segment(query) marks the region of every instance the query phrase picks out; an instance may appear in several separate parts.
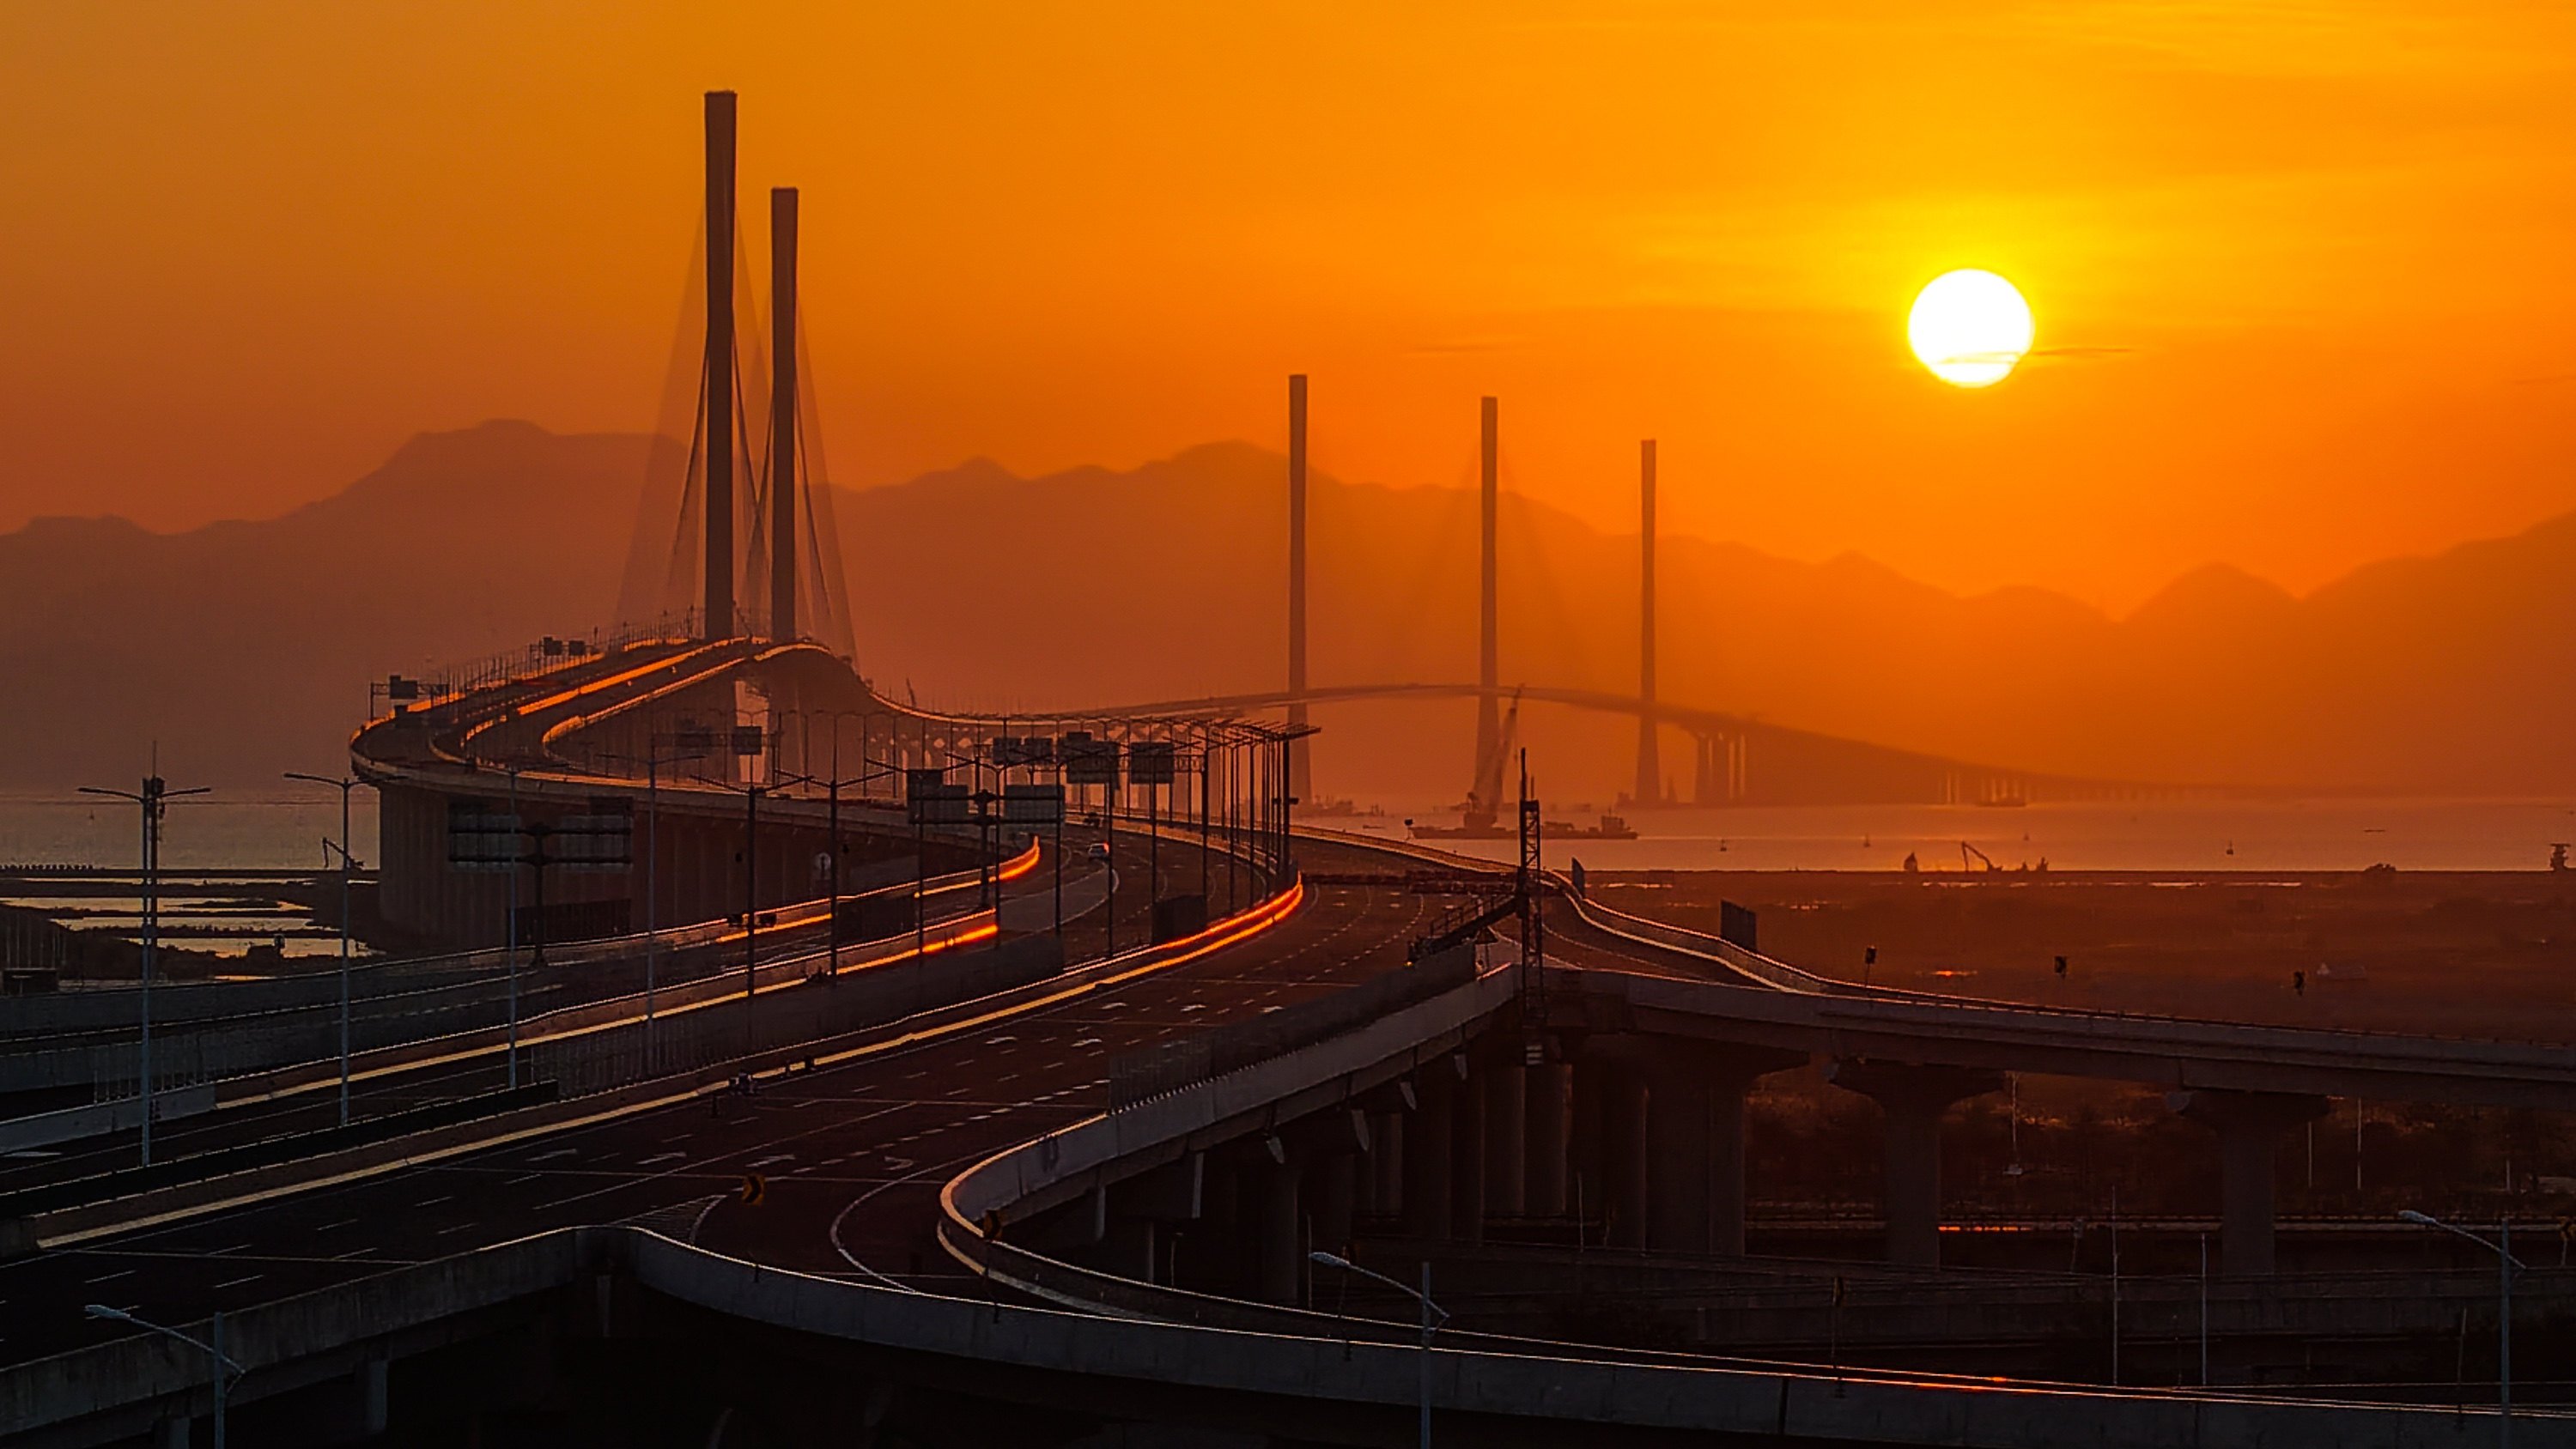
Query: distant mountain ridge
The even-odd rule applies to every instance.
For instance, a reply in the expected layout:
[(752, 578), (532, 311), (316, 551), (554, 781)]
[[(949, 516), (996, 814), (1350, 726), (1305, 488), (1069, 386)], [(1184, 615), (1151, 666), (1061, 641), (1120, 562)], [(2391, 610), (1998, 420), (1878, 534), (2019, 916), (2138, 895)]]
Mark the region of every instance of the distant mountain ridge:
[[(2366, 566), (2302, 598), (2222, 564), (2184, 574), (2123, 619), (2038, 588), (1955, 596), (1852, 554), (1808, 565), (1717, 540), (1668, 535), (1662, 546), (1661, 686), (1667, 698), (1876, 742), (2027, 768), (2128, 778), (2427, 793), (2544, 794), (2576, 790), (2576, 760), (2561, 742), (2576, 698), (2576, 514), (2513, 536)], [(281, 516), (160, 536), (118, 519), (40, 519), (0, 539), (0, 787), (49, 789), (131, 775), (158, 738), (167, 774), (236, 782), (333, 764), (375, 678), (607, 622), (652, 444), (638, 435), (558, 435), (519, 421), (417, 437), (345, 491)], [(1103, 704), (1278, 687), (1284, 647), (1284, 493), (1278, 456), (1227, 442), (1122, 472), (1091, 467), (1024, 479), (985, 459), (838, 500), (862, 668), (895, 694), (993, 708)], [(1473, 675), (1475, 560), (1472, 493), (1316, 480), (1311, 488), (1312, 672), (1319, 683), (1462, 679)], [(1635, 688), (1635, 541), (1514, 497), (1502, 518), (1504, 678), (1620, 692)], [(1334, 792), (1422, 788), (1462, 773), (1462, 709), (1374, 705), (1329, 713), (1318, 766)], [(1568, 788), (1605, 796), (1624, 781), (1633, 725), (1532, 712), (1526, 727)]]

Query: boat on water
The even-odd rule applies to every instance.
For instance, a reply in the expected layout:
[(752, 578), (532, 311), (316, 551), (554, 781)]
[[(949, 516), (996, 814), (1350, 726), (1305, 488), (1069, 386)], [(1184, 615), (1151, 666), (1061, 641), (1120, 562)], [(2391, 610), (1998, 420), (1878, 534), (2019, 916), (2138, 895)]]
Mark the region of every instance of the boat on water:
[[(1489, 840), (1518, 838), (1517, 827), (1498, 823), (1491, 815), (1472, 815), (1456, 826), (1417, 824), (1410, 825), (1412, 836), (1421, 839)], [(1638, 832), (1621, 816), (1604, 813), (1596, 825), (1582, 826), (1564, 821), (1543, 822), (1542, 833), (1547, 839), (1606, 840), (1638, 839)]]

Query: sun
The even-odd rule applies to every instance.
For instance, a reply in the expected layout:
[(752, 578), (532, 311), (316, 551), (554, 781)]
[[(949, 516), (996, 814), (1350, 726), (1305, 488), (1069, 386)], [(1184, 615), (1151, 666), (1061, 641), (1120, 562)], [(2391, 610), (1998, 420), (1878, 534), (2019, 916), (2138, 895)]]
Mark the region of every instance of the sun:
[(1984, 388), (2009, 376), (2033, 345), (2034, 326), (2029, 305), (2010, 281), (1988, 270), (1965, 269), (1948, 272), (1927, 284), (1915, 299), (1908, 320), (1908, 337), (1913, 353), (1938, 379), (1963, 388)]

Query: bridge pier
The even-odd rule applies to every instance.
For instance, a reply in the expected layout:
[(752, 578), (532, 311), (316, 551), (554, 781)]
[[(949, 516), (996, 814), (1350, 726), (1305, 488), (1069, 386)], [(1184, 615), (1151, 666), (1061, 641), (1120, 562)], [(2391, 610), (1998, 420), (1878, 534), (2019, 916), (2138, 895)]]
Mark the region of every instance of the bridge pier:
[(1405, 1171), (1409, 1132), (1407, 1114), (1393, 1109), (1377, 1112), (1372, 1127), (1372, 1149), (1369, 1155), (1370, 1183), (1366, 1210), (1375, 1215), (1397, 1216), (1405, 1205)]
[(2327, 1098), (2304, 1094), (2196, 1089), (2167, 1094), (2168, 1105), (2185, 1117), (2210, 1127), (2218, 1136), (2222, 1177), (2221, 1271), (2230, 1276), (2268, 1276), (2275, 1271), (2275, 1170), (2277, 1142), (2284, 1129), (2316, 1120), (2328, 1111)]
[(1827, 1080), (1877, 1101), (1884, 1115), (1885, 1145), (1883, 1208), (1886, 1224), (1886, 1255), (1888, 1262), (1910, 1266), (1940, 1266), (1941, 1181), (1939, 1128), (1942, 1117), (1955, 1102), (2001, 1089), (2000, 1074), (1976, 1069), (1845, 1059), (1829, 1065)]
[(1251, 1231), (1253, 1295), (1260, 1301), (1290, 1307), (1302, 1304), (1306, 1261), (1302, 1238), (1302, 1166), (1286, 1141), (1274, 1135), (1265, 1138), (1248, 1163), (1241, 1186), (1249, 1200), (1246, 1213)]
[(1483, 1242), (1487, 1201), (1487, 1090), (1466, 1053), (1461, 1052), (1448, 1058), (1457, 1078), (1451, 1107), (1450, 1156), (1450, 1232), (1459, 1241), (1471, 1244)]
[(1526, 1203), (1528, 1070), (1516, 1055), (1508, 1060), (1497, 1058), (1481, 1063), (1478, 1070), (1484, 1091), (1484, 1210), (1489, 1216), (1518, 1217), (1524, 1213)]
[(1567, 1212), (1568, 1137), (1571, 1071), (1567, 1063), (1551, 1059), (1526, 1070), (1524, 1116), (1525, 1140), (1525, 1175), (1522, 1209), (1534, 1217), (1559, 1217)]
[(1109, 1222), (1101, 1249), (1104, 1270), (1122, 1273), (1148, 1282), (1167, 1283), (1171, 1276), (1162, 1263), (1162, 1241), (1169, 1228), (1202, 1220), (1206, 1204), (1206, 1158), (1202, 1152), (1190, 1152), (1186, 1156), (1113, 1185), (1109, 1193)]
[(1415, 1084), (1417, 1109), (1405, 1130), (1402, 1158), (1403, 1176), (1401, 1198), (1403, 1222), (1407, 1236), (1426, 1241), (1445, 1240), (1449, 1235), (1452, 1209), (1451, 1142), (1459, 1083), (1450, 1059), (1445, 1056), (1418, 1069)]
[(1645, 1126), (1648, 1203), (1645, 1246), (1657, 1251), (1741, 1256), (1745, 1237), (1744, 1099), (1751, 1084), (1763, 1075), (1804, 1065), (1805, 1055), (1665, 1040), (1638, 1044), (1635, 1065), (1646, 1081)]
[(1578, 1061), (1575, 1074), (1575, 1109), (1578, 1151), (1582, 1159), (1576, 1178), (1578, 1206), (1602, 1214), (1606, 1245), (1642, 1249), (1646, 1243), (1647, 1204), (1646, 1087), (1642, 1078), (1622, 1062), (1594, 1058)]

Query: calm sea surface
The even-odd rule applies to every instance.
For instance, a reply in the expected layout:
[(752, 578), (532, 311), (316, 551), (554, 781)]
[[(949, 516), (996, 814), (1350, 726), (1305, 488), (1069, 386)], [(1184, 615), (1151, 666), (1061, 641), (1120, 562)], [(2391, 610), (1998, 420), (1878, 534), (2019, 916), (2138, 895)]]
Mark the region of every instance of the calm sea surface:
[[(2019, 808), (1880, 806), (1655, 810), (1630, 817), (1642, 837), (1634, 841), (1568, 840), (1549, 843), (1552, 865), (1576, 857), (1596, 869), (1896, 869), (1910, 851), (1926, 869), (1959, 870), (1964, 841), (2007, 869), (2027, 863), (2069, 870), (2351, 870), (2383, 862), (2404, 869), (2513, 870), (2546, 868), (2553, 842), (2576, 841), (2576, 800), (2510, 801), (2382, 800), (2269, 801), (2138, 804), (2037, 804)], [(338, 831), (337, 797), (319, 790), (311, 797), (266, 791), (215, 794), (172, 803), (164, 833), (164, 861), (179, 868), (320, 868), (321, 840)], [(135, 807), (66, 793), (0, 796), (0, 863), (129, 866), (138, 858)], [(1390, 804), (1386, 816), (1343, 817), (1318, 823), (1401, 838), (1406, 808)], [(375, 801), (362, 789), (352, 811), (358, 856), (375, 860)], [(1450, 847), (1506, 859), (1509, 842), (1442, 842)], [(1551, 810), (1549, 814), (1588, 826), (1598, 817)], [(1425, 810), (1424, 822), (1455, 820)]]
[[(339, 835), (339, 793), (316, 787), (311, 794), (284, 794), (264, 786), (257, 791), (220, 791), (170, 802), (163, 830), (163, 864), (177, 869), (321, 869), (324, 863), (323, 839)], [(27, 865), (83, 865), (133, 867), (139, 863), (140, 809), (130, 802), (65, 793), (0, 795), (0, 867)], [(374, 864), (377, 822), (373, 793), (362, 788), (351, 795), (351, 822), (355, 853), (363, 863)]]

